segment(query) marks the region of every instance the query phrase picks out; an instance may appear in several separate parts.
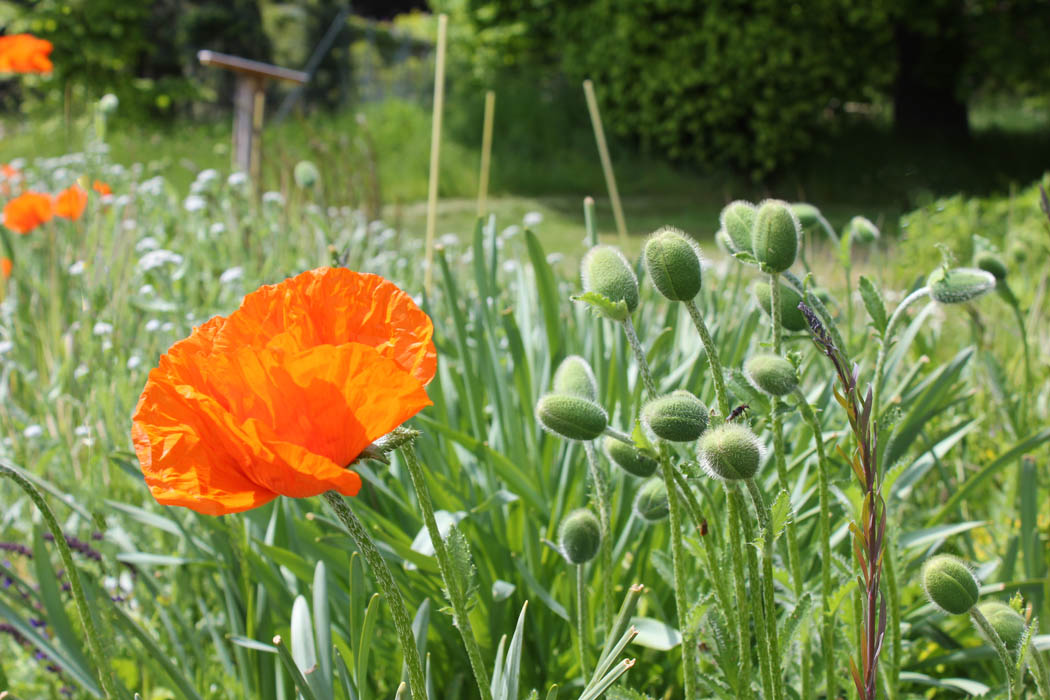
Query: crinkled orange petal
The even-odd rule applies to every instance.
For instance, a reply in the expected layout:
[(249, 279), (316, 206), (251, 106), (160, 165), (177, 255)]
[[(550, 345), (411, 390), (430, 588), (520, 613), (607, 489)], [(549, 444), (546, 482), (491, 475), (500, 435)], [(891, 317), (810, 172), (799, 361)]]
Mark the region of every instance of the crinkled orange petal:
[(0, 37), (0, 72), (33, 73), (51, 73), (53, 66), (49, 56), (53, 48), (50, 41), (44, 40), (28, 34), (19, 34)]
[(112, 190), (109, 184), (99, 180), (94, 180), (92, 187), (100, 196), (104, 196), (112, 194)]
[(52, 218), (52, 198), (47, 194), (28, 191), (11, 200), (3, 208), (3, 221), (5, 226), (16, 232), (24, 235)]
[(218, 340), (228, 329), (229, 319), (216, 317), (170, 349), (150, 376), (133, 420), (136, 451), (153, 494), (162, 503), (181, 505), (212, 515), (260, 506), (277, 494), (307, 498), (331, 489), (352, 497), (360, 488), (360, 476), (345, 468), (371, 442), (395, 428), (430, 403), (420, 380), (372, 347), (356, 343), (300, 348), (291, 331), (275, 335), (268, 346), (256, 347), (246, 344), (226, 349)]
[(10, 279), (13, 269), (13, 263), (11, 259), (3, 256), (0, 260), (0, 276), (5, 280)]
[(78, 220), (85, 210), (88, 200), (88, 194), (83, 188), (76, 184), (64, 190), (54, 197), (53, 215), (73, 220)]
[(374, 348), (382, 355), (393, 360), (425, 385), (433, 378), (436, 370), (436, 351), (432, 340), (433, 326), (429, 318), (404, 291), (382, 277), (341, 268), (319, 268), (286, 280), (276, 285), (265, 286), (245, 297), (241, 307), (230, 316), (216, 340), (217, 346), (257, 345), (284, 332), (292, 333), (296, 344), (303, 348), (324, 344), (360, 343)]

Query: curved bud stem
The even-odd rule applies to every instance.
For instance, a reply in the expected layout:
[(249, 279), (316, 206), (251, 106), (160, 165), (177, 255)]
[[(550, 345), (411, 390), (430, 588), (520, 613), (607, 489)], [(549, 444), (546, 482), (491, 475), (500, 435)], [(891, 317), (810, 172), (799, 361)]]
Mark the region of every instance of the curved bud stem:
[(990, 642), (999, 656), (1008, 680), (1008, 700), (1016, 700), (1020, 697), (1017, 680), (1018, 674), (1014, 674), (1014, 664), (1011, 654), (998, 634), (987, 619), (975, 604), (969, 612), (976, 625), (981, 629), (984, 635)]
[(924, 286), (909, 294), (896, 308), (890, 317), (878, 351), (876, 363), (874, 380), (872, 384), (873, 395), (872, 410), (872, 416), (878, 419), (880, 406), (885, 361), (897, 327), (901, 321), (905, 310), (915, 302), (927, 296), (931, 290), (928, 286)]
[(614, 577), (612, 557), (613, 539), (611, 529), (611, 512), (608, 481), (597, 456), (597, 452), (592, 441), (586, 441), (584, 447), (590, 473), (595, 486), (595, 499), (599, 514), (599, 524), (601, 531), (600, 557), (602, 574), (603, 622), (607, 630), (610, 626), (614, 613), (613, 593)]
[(713, 381), (718, 407), (723, 420), (728, 418), (730, 411), (729, 403), (724, 381), (724, 377), (717, 347), (712, 338), (701, 313), (693, 300), (683, 302), (703, 343), (708, 359)]

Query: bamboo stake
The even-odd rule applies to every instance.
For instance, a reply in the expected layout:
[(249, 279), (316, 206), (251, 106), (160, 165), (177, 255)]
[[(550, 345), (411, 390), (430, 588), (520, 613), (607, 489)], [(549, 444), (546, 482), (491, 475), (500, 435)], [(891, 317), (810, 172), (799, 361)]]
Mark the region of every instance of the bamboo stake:
[(612, 206), (621, 245), (625, 245), (627, 241), (627, 229), (606, 140), (592, 81), (585, 79), (583, 86), (603, 170)]
[(485, 96), (482, 149), (480, 169), (477, 213), (479, 218), (486, 215), (486, 202), (488, 193), (494, 114), (495, 92), (489, 89)]
[(441, 127), (444, 96), (444, 82), (447, 35), (447, 15), (441, 14), (438, 19), (438, 28), (432, 129), (425, 246), (425, 275), (424, 286), (428, 296), (431, 292), (433, 284), (433, 260), (436, 219)]

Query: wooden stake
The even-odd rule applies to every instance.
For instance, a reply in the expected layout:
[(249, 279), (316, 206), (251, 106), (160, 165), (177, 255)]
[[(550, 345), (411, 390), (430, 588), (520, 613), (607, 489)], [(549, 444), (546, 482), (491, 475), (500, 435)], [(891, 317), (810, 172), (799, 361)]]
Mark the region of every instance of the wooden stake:
[(428, 296), (431, 292), (433, 281), (433, 259), (437, 201), (441, 127), (444, 96), (444, 81), (447, 34), (447, 15), (441, 14), (438, 19), (438, 27), (432, 130), (425, 244), (425, 273), (424, 286)]
[(612, 206), (621, 245), (625, 245), (627, 241), (627, 229), (610, 157), (592, 81), (585, 79), (583, 86), (603, 170)]
[(488, 192), (494, 113), (495, 92), (490, 90), (486, 92), (484, 110), (483, 135), (478, 196), (478, 217), (484, 217), (486, 213), (486, 203)]

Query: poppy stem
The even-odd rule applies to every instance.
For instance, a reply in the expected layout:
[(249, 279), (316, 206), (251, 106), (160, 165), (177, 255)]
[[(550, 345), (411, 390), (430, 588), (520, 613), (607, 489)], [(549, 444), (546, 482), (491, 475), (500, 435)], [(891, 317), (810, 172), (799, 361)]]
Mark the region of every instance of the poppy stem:
[(81, 622), (83, 626), (92, 658), (96, 665), (102, 690), (106, 698), (117, 698), (110, 662), (87, 603), (78, 570), (73, 559), (67, 540), (55, 516), (40, 492), (25, 478), (15, 470), (6, 465), (0, 464), (0, 476), (9, 478), (28, 495), (40, 512), (51, 534), (69, 578), (70, 587)]
[(409, 683), (412, 699), (417, 700), (427, 700), (425, 677), (417, 646), (411, 628), (411, 620), (406, 609), (400, 590), (397, 586), (388, 567), (364, 525), (356, 516), (344, 498), (335, 491), (326, 491), (323, 496), (337, 516), (347, 529), (359, 550), (372, 570), (374, 577), (389, 605), (409, 675)]
[(441, 535), (436, 519), (430, 492), (425, 480), (422, 468), (410, 445), (399, 449), (400, 453), (407, 466), (419, 503), (428, 532), (432, 542), (447, 596), (452, 606), (454, 626), (458, 629), (466, 650), (480, 693), (482, 700), (492, 700), (490, 681), (478, 642), (469, 619), (467, 593), (462, 589), (444, 540)]

